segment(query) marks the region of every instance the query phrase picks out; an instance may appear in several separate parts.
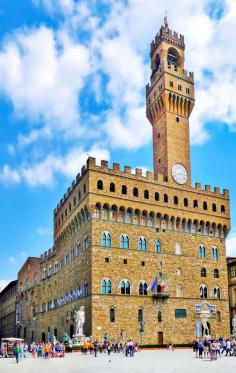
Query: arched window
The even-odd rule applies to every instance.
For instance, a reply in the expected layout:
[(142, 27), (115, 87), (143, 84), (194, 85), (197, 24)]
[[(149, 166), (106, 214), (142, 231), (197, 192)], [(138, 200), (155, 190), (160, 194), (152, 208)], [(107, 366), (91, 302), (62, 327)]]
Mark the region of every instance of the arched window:
[(145, 281), (141, 281), (139, 284), (139, 295), (145, 295), (145, 297), (148, 293), (147, 287), (148, 288), (146, 281), (145, 283)]
[(161, 311), (158, 311), (158, 315), (157, 316), (158, 322), (162, 322), (162, 315)]
[(206, 268), (201, 268), (200, 275), (201, 273), (201, 277), (206, 277), (207, 273)]
[(155, 201), (159, 201), (159, 197), (160, 199), (159, 194), (158, 192), (155, 192)]
[(128, 295), (130, 294), (130, 282), (127, 280), (122, 280), (120, 286), (121, 290), (121, 294)]
[(54, 263), (54, 273), (57, 273), (58, 271), (58, 262)]
[(110, 322), (113, 322), (111, 323), (115, 322), (115, 308), (111, 307), (113, 308), (110, 308), (110, 316), (109, 314), (110, 318)]
[(213, 298), (216, 299), (220, 299), (220, 295), (221, 295), (220, 289), (217, 285), (215, 288), (214, 286), (213, 293)]
[(42, 279), (45, 279), (47, 274), (46, 269), (45, 267), (42, 272)]
[(34, 286), (37, 286), (39, 283), (39, 278), (37, 272), (34, 276)]
[(201, 259), (206, 257), (206, 251), (204, 245), (200, 245), (198, 249), (198, 254), (200, 259), (201, 257)]
[(97, 189), (102, 190), (103, 190), (103, 181), (102, 180), (98, 180), (97, 183)]
[(219, 270), (218, 269), (214, 269), (213, 275), (214, 273), (214, 278), (219, 278)]
[(125, 195), (127, 195), (127, 186), (126, 185), (122, 185), (121, 193)]
[(177, 275), (180, 276), (182, 275), (182, 271), (180, 267), (177, 269)]
[(144, 190), (144, 197), (145, 199), (149, 199), (149, 191), (148, 190)]
[(200, 298), (202, 298), (206, 299), (208, 294), (207, 286), (204, 284), (200, 286)]
[(203, 210), (207, 210), (207, 202), (205, 200), (203, 203)]
[(53, 267), (51, 264), (48, 268), (48, 276), (51, 276), (53, 273)]
[(225, 213), (225, 206), (223, 205), (221, 205), (221, 213)]
[(104, 294), (111, 294), (111, 280), (109, 279), (102, 279), (101, 284), (101, 293)]
[(158, 54), (157, 54), (155, 58), (155, 70), (154, 71), (158, 70), (160, 66), (160, 58)]
[(187, 198), (186, 198), (184, 198), (184, 206), (187, 207), (188, 207), (188, 203), (189, 205), (188, 200)]
[(194, 208), (198, 208), (198, 201), (196, 200), (193, 201), (193, 206)]
[(218, 250), (216, 247), (212, 247), (212, 249), (211, 253), (212, 259), (217, 261), (219, 259)]
[(143, 237), (139, 237), (138, 242), (138, 247), (139, 251), (145, 251), (147, 250), (146, 239), (142, 236)]
[(155, 250), (157, 253), (161, 253), (161, 242), (158, 240), (156, 240), (155, 243)]
[(31, 279), (27, 278), (26, 285), (26, 289), (30, 289), (30, 280)]
[(168, 195), (166, 194), (164, 194), (163, 199), (164, 203), (168, 203)]
[(133, 190), (133, 196), (138, 197), (139, 195), (139, 193), (138, 188), (134, 187)]
[(102, 235), (102, 246), (105, 247), (111, 247), (111, 236), (109, 232), (103, 232)]
[(122, 234), (120, 237), (120, 248), (123, 249), (129, 249), (129, 238), (126, 234)]
[(138, 321), (141, 322), (143, 321), (143, 310), (144, 309), (140, 308), (138, 310)]
[(176, 196), (174, 196), (174, 204), (177, 205), (178, 205), (178, 197)]
[(114, 183), (110, 183), (110, 192), (115, 192), (115, 184)]
[(171, 47), (168, 51), (167, 58), (168, 65), (174, 65), (176, 68), (179, 64), (179, 56), (178, 52), (175, 48)]
[(215, 203), (213, 203), (212, 206), (212, 211), (215, 212), (217, 211), (217, 208)]

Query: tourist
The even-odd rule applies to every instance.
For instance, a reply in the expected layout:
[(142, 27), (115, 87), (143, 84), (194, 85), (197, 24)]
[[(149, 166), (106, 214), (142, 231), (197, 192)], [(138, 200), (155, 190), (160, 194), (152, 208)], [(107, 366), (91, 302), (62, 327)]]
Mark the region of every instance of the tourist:
[(202, 358), (202, 355), (204, 347), (202, 342), (200, 340), (198, 343), (197, 349), (198, 347), (199, 357), (200, 358)]
[(97, 357), (98, 343), (98, 342), (96, 339), (93, 344), (94, 346), (94, 353), (95, 357)]
[(229, 339), (227, 339), (226, 344), (226, 352), (225, 356), (228, 356), (228, 353), (230, 357), (231, 355), (231, 343)]
[(17, 365), (18, 364), (20, 359), (21, 353), (21, 348), (19, 343), (17, 343), (15, 347), (15, 352), (14, 350), (16, 361)]
[(27, 343), (24, 343), (23, 348), (23, 355), (24, 359), (26, 359), (28, 355), (28, 347)]
[(199, 341), (195, 340), (193, 342), (193, 352), (195, 352), (195, 356), (197, 359), (198, 355), (198, 342)]
[(219, 340), (216, 340), (215, 347), (216, 345), (216, 358), (218, 354), (221, 359), (221, 350), (220, 350), (221, 348), (221, 344)]

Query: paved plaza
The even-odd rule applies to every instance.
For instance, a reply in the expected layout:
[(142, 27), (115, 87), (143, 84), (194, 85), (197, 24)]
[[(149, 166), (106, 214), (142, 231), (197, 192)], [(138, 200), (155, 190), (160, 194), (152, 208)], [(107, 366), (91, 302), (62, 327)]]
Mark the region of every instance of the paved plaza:
[(17, 372), (32, 373), (96, 373), (157, 373), (197, 373), (202, 372), (213, 373), (231, 373), (235, 372), (236, 366), (236, 357), (226, 357), (224, 356), (216, 361), (209, 361), (209, 359), (201, 359), (195, 358), (191, 350), (180, 350), (172, 352), (164, 350), (158, 351), (144, 351), (136, 353), (134, 357), (126, 357), (122, 354), (112, 354), (109, 356), (106, 354), (98, 354), (98, 358), (88, 355), (82, 355), (79, 353), (68, 354), (63, 358), (57, 358), (45, 360), (34, 358), (36, 359), (29, 358), (21, 362), (17, 365), (14, 359), (0, 359), (0, 373), (13, 373)]

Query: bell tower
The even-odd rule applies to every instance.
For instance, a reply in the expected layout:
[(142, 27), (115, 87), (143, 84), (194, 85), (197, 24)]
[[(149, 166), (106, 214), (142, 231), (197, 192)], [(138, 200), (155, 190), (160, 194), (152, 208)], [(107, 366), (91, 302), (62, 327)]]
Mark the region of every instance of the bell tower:
[(162, 174), (167, 181), (173, 183), (191, 185), (190, 149), (189, 118), (194, 106), (194, 77), (193, 73), (189, 73), (184, 69), (185, 51), (184, 36), (170, 30), (168, 24), (167, 17), (165, 17), (164, 24), (152, 42), (150, 54), (151, 60), (151, 76), (150, 83), (146, 87), (146, 115), (152, 126), (153, 132), (153, 149), (154, 175), (156, 179), (158, 174)]

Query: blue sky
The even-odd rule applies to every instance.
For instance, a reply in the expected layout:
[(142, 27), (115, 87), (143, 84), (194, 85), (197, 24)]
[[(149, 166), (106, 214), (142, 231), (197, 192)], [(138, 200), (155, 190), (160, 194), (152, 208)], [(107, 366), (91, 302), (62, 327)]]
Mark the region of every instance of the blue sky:
[(0, 224), (1, 230), (0, 253), (0, 287), (8, 280), (15, 278), (20, 267), (28, 255), (37, 255), (52, 246), (52, 221), (54, 208), (72, 180), (84, 163), (88, 154), (95, 156), (98, 160), (103, 159), (146, 169), (152, 169), (152, 153), (151, 128), (145, 117), (145, 86), (149, 79), (149, 44), (159, 29), (166, 10), (168, 14), (170, 27), (185, 35), (186, 49), (186, 68), (195, 73), (196, 105), (191, 117), (191, 141), (192, 181), (231, 189), (232, 230), (227, 243), (229, 255), (236, 255), (236, 193), (235, 188), (236, 150), (236, 61), (236, 44), (231, 34), (236, 22), (236, 6), (234, 0), (216, 1), (204, 0), (200, 2), (189, 0), (185, 2), (178, 0), (174, 8), (171, 0), (156, 0), (144, 1), (126, 0), (20, 0), (0, 0), (0, 195), (1, 207)]

